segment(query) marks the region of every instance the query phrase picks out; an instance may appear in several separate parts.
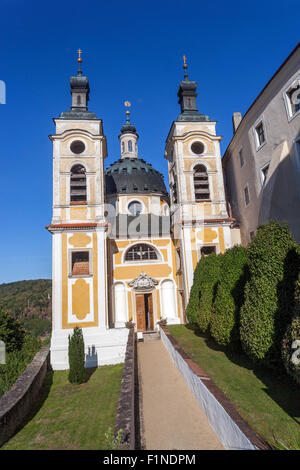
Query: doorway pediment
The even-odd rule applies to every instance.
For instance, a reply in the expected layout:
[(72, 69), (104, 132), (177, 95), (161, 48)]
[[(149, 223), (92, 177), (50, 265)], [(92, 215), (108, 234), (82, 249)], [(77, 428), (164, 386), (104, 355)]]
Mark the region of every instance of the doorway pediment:
[(153, 290), (158, 283), (158, 281), (152, 278), (145, 273), (141, 273), (141, 274), (129, 283), (129, 286), (134, 288), (137, 291), (149, 291)]

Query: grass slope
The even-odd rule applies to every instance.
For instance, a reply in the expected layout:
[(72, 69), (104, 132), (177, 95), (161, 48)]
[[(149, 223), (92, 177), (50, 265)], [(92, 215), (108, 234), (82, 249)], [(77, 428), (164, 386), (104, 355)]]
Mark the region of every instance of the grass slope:
[(68, 371), (57, 371), (48, 373), (42, 391), (41, 397), (27, 423), (21, 430), (1, 448), (7, 450), (69, 450), (73, 449), (82, 450), (91, 450), (106, 449), (105, 435), (110, 427), (114, 429), (121, 383), (123, 364), (111, 366), (105, 366), (94, 369), (87, 369), (87, 373), (91, 375), (86, 383), (79, 385), (71, 385), (68, 381)]
[(221, 349), (211, 340), (202, 336), (198, 336), (195, 332), (183, 325), (168, 326), (169, 330), (190, 356), (211, 378), (216, 384), (236, 406), (240, 414), (264, 440), (272, 444), (276, 440), (284, 443), (289, 446), (300, 439), (300, 412), (299, 387), (285, 375), (277, 375), (262, 367), (257, 366), (241, 353), (229, 353)]

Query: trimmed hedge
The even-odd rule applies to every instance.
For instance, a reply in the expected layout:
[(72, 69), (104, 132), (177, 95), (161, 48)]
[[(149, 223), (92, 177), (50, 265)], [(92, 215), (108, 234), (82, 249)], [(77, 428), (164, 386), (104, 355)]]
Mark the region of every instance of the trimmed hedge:
[(294, 239), (287, 225), (281, 225), (277, 222), (271, 222), (259, 227), (255, 238), (249, 246), (249, 261), (250, 279), (246, 285), (245, 292), (245, 302), (241, 310), (240, 323), (240, 335), (242, 347), (246, 354), (255, 361), (259, 361), (271, 367), (278, 367), (281, 362), (281, 345), (286, 326), (290, 322), (294, 299), (295, 282), (299, 271), (299, 253)]
[(75, 327), (73, 331), (73, 335), (69, 337), (69, 346), (68, 350), (69, 360), (69, 370), (68, 379), (70, 383), (75, 384), (80, 384), (86, 381), (86, 377), (84, 365), (85, 361), (84, 348), (84, 341), (82, 332), (82, 328)]
[[(297, 354), (297, 350), (300, 350), (300, 343), (295, 344), (296, 340), (300, 342), (300, 274), (299, 274), (295, 298), (295, 304), (292, 321), (288, 327), (283, 339), (282, 344), (282, 358), (284, 366), (288, 374), (300, 385), (300, 353)], [(292, 355), (296, 356), (292, 361)]]
[(244, 302), (244, 292), (245, 284), (249, 277), (248, 258), (248, 254), (247, 249), (240, 246), (235, 246), (225, 252), (221, 259), (221, 264), (220, 279), (217, 286), (217, 290), (214, 305), (214, 313), (211, 319), (210, 332), (217, 344), (235, 349), (240, 346), (239, 330), (240, 314), (240, 310)]
[(191, 288), (188, 305), (187, 304), (186, 312), (186, 316), (188, 320), (189, 323), (193, 325), (197, 325), (198, 310), (199, 306), (200, 286), (200, 277), (202, 260), (201, 258), (195, 269), (193, 279), (193, 284)]
[(209, 256), (203, 258), (203, 265), (200, 277), (201, 286), (200, 293), (199, 303), (198, 318), (198, 327), (201, 332), (205, 333), (209, 332), (212, 317), (214, 312), (213, 305), (216, 293), (216, 289), (220, 278), (220, 268), (221, 262), (223, 255), (210, 254)]
[(213, 313), (213, 305), (216, 289), (216, 285), (219, 279), (220, 267), (220, 259), (223, 255), (217, 255), (213, 253), (208, 256), (202, 257), (198, 263), (194, 273), (194, 281), (191, 289), (189, 301), (186, 312), (187, 317), (190, 323), (196, 326), (200, 331), (204, 333), (208, 332), (212, 313)]

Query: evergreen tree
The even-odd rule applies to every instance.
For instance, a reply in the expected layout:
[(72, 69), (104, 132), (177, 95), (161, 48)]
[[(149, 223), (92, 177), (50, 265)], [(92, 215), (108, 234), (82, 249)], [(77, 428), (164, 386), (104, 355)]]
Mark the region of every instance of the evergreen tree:
[(72, 336), (69, 335), (69, 346), (68, 350), (69, 360), (69, 373), (68, 378), (70, 383), (76, 384), (80, 384), (84, 382), (86, 378), (84, 365), (85, 361), (84, 346), (84, 341), (82, 332), (82, 328), (75, 327)]

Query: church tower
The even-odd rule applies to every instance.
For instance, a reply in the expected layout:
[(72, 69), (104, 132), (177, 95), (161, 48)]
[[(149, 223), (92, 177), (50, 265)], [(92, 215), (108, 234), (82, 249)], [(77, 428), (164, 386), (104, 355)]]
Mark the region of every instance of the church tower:
[(200, 258), (213, 252), (222, 253), (231, 246), (231, 240), (230, 227), (233, 221), (228, 216), (226, 206), (220, 149), (221, 136), (216, 135), (216, 122), (210, 119), (207, 115), (199, 113), (196, 102), (197, 92), (197, 83), (188, 78), (186, 60), (184, 56), (184, 78), (180, 83), (178, 95), (181, 112), (172, 125), (166, 141), (165, 156), (168, 162), (168, 169), (170, 189), (172, 227), (177, 256), (177, 279), (186, 307), (189, 297), (189, 293), (192, 286), (194, 270)]
[(104, 177), (104, 160), (107, 154), (106, 145), (102, 122), (96, 115), (88, 110), (89, 93), (90, 91), (88, 78), (81, 73), (81, 51), (79, 50), (78, 64), (79, 68), (77, 75), (70, 78), (70, 83), (72, 100), (71, 109), (60, 114), (59, 118), (54, 119), (56, 130), (55, 134), (49, 136), (53, 144), (53, 215), (51, 224), (46, 228), (52, 233), (53, 249), (52, 317), (51, 362), (53, 369), (68, 369), (68, 337), (76, 326), (82, 328), (85, 342), (87, 367), (122, 362), (127, 338), (128, 332), (116, 332), (109, 329), (107, 294), (107, 243), (106, 239), (107, 223), (104, 216), (105, 190)]

